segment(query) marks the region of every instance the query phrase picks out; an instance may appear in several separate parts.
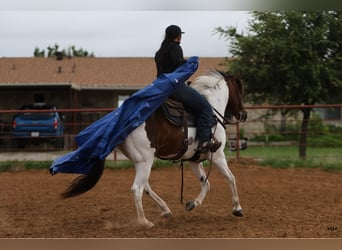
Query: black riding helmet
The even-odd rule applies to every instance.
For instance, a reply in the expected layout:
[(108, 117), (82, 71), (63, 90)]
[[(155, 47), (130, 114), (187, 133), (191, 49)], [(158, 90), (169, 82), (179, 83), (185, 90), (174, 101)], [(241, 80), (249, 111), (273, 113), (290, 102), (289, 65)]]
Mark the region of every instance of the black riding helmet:
[(173, 39), (182, 34), (184, 34), (179, 26), (175, 25), (171, 25), (167, 27), (165, 31), (165, 37), (171, 39)]

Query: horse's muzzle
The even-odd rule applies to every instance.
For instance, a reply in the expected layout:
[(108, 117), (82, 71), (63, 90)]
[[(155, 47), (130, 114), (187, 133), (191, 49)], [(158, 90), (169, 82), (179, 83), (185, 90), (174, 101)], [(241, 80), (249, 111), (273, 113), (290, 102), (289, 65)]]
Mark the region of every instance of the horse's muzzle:
[(243, 110), (242, 112), (241, 110), (238, 114), (236, 118), (241, 122), (245, 122), (247, 119), (247, 112)]

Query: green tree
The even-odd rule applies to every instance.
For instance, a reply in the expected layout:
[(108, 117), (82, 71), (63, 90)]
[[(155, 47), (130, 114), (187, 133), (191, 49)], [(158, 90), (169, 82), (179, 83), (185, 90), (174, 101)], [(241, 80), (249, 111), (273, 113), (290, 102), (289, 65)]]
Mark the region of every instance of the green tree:
[[(83, 48), (78, 49), (73, 45), (68, 47), (68, 49), (59, 50), (59, 46), (60, 45), (56, 44), (53, 46), (48, 46), (47, 49), (47, 57), (53, 57), (58, 55), (60, 56), (72, 58), (70, 57), (95, 57), (95, 56), (93, 52), (89, 53), (87, 50), (81, 49)], [(40, 50), (37, 46), (34, 51), (34, 57), (45, 57), (45, 52), (44, 50)]]
[[(309, 105), (317, 103), (331, 103), (331, 100), (341, 98), (342, 82), (342, 11), (287, 11), (285, 12), (253, 12), (246, 36), (243, 32), (238, 33), (234, 27), (219, 27), (215, 30), (230, 42), (231, 47), (230, 51), (235, 59), (228, 61), (230, 71), (241, 71), (245, 82), (246, 92), (251, 94), (249, 99), (255, 103), (266, 102), (272, 104), (300, 104)], [(301, 125), (301, 133), (299, 141), (299, 157), (306, 158), (306, 142), (308, 125), (312, 108), (302, 108), (303, 117)]]
[(71, 46), (70, 46), (68, 50), (68, 54), (69, 54), (74, 57), (94, 57), (94, 53), (89, 53), (88, 51), (81, 49), (83, 48), (78, 49), (73, 45)]
[(45, 57), (45, 50), (40, 50), (37, 46), (34, 51), (34, 57)]
[(56, 55), (56, 52), (58, 52), (59, 45), (57, 44), (56, 43), (53, 47), (49, 46), (47, 48), (48, 54), (47, 52), (47, 57), (52, 57)]

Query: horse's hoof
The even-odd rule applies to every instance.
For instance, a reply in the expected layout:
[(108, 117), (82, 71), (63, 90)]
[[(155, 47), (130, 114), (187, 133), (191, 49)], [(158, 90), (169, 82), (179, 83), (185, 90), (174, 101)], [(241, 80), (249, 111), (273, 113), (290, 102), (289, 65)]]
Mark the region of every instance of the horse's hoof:
[(243, 215), (242, 210), (235, 210), (234, 212), (233, 210), (233, 215), (239, 217), (243, 217)]
[(187, 211), (190, 211), (195, 208), (195, 202), (191, 200), (187, 202), (186, 201), (185, 208)]
[(160, 215), (164, 218), (168, 218), (172, 217), (172, 213), (170, 212), (165, 212), (167, 213), (163, 213)]
[(147, 229), (154, 227), (154, 224), (152, 222), (147, 221), (141, 225)]
[(155, 227), (154, 226), (154, 224), (146, 219), (139, 221), (138, 219), (138, 224), (143, 227), (148, 229), (149, 228)]

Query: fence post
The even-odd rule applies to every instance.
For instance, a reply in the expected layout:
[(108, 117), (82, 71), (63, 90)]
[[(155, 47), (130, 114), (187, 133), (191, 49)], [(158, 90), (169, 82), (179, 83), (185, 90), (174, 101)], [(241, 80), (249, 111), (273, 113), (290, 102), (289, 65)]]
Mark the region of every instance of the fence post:
[(239, 155), (240, 151), (240, 134), (239, 123), (240, 122), (236, 123), (236, 159), (239, 160), (240, 154)]

